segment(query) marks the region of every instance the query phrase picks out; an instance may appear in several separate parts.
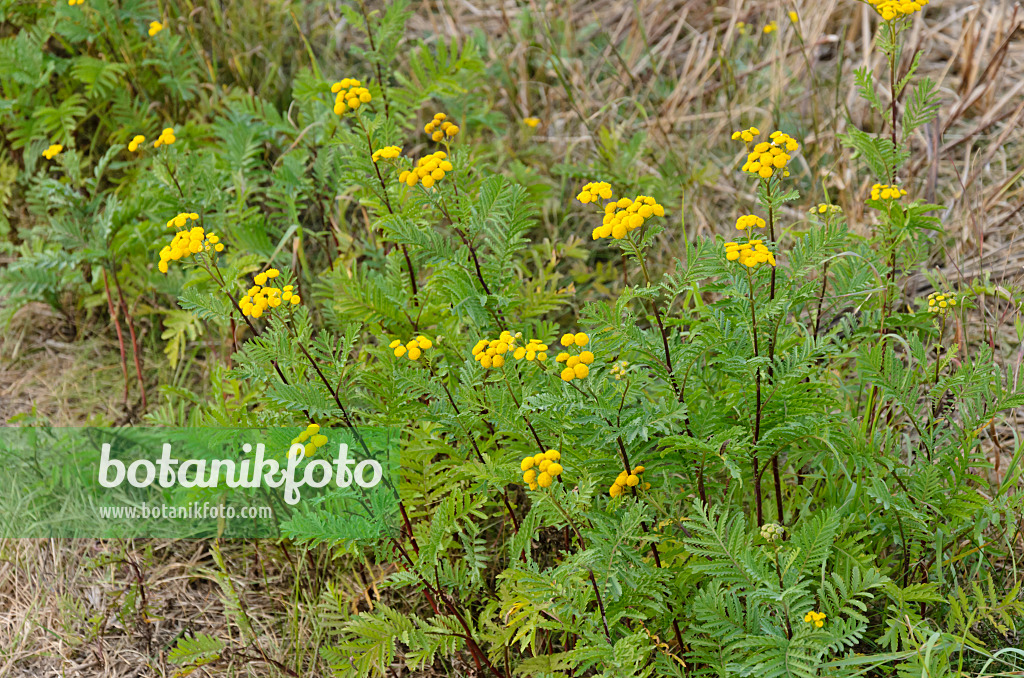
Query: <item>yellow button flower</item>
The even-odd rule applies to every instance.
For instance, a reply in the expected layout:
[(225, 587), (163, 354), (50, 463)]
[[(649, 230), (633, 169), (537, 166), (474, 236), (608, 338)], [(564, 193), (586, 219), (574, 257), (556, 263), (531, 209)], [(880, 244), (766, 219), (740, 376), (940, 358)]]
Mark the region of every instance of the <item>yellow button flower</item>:
[(52, 144), (45, 150), (44, 150), (42, 154), (47, 160), (51, 160), (59, 154), (63, 150), (63, 146), (60, 144)]
[(335, 100), (332, 112), (339, 116), (351, 111), (357, 110), (362, 104), (369, 103), (372, 99), (369, 90), (362, 86), (359, 80), (352, 78), (345, 78), (340, 81), (333, 83), (330, 91), (335, 94)]
[(149, 25), (148, 33), (150, 37), (154, 36), (165, 28), (165, 25), (158, 21), (151, 21)]
[(136, 152), (140, 145), (144, 143), (146, 139), (143, 135), (139, 134), (134, 136), (130, 141), (128, 145), (128, 150), (131, 152)]
[(376, 163), (379, 159), (393, 159), (398, 157), (401, 153), (401, 147), (395, 146), (388, 146), (377, 150), (372, 153), (372, 161)]
[(539, 118), (533, 117), (526, 117), (523, 121), (528, 127), (532, 128), (536, 128), (540, 122)]
[(432, 140), (436, 142), (440, 142), (447, 138), (451, 138), (457, 135), (459, 131), (459, 127), (447, 120), (447, 115), (443, 113), (437, 113), (431, 121), (424, 128), (425, 133), (431, 136)]

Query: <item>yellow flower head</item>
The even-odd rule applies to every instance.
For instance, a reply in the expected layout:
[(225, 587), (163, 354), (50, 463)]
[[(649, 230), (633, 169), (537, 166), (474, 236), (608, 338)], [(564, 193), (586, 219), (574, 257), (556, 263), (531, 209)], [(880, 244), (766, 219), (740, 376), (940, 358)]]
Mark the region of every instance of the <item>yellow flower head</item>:
[(777, 22), (773, 20), (768, 23), (768, 24), (764, 26), (763, 31), (764, 34), (769, 34), (778, 30)]
[(356, 111), (361, 105), (371, 101), (372, 97), (368, 89), (362, 86), (359, 80), (352, 78), (345, 78), (340, 81), (333, 83), (330, 91), (336, 95), (333, 110), (336, 115), (342, 115), (349, 111)]
[(815, 628), (822, 628), (827, 615), (826, 614), (813, 611), (809, 611), (804, 618), (804, 622), (812, 624)]
[(584, 185), (580, 193), (575, 197), (578, 201), (584, 204), (596, 202), (600, 199), (609, 199), (613, 196), (610, 184), (606, 182), (591, 182)]
[(649, 219), (653, 217), (663, 217), (665, 213), (664, 207), (653, 198), (649, 196), (638, 195), (635, 199), (621, 198), (617, 201), (606, 204), (602, 225), (593, 230), (591, 237), (595, 240), (608, 237), (615, 239), (625, 238), (627, 234), (640, 227)]
[(525, 360), (529, 362), (545, 362), (548, 357), (548, 345), (536, 339), (532, 339), (522, 345), (522, 331), (514, 334), (504, 330), (497, 339), (480, 339), (474, 347), (472, 353), (476, 361), (480, 363), (484, 368), (501, 368), (509, 357), (518, 361)]
[(609, 495), (613, 498), (619, 497), (626, 488), (637, 488), (645, 490), (651, 487), (650, 483), (642, 482), (642, 475), (645, 470), (645, 466), (638, 466), (627, 472), (621, 471), (609, 489)]
[(45, 150), (44, 150), (42, 154), (47, 160), (51, 160), (59, 154), (63, 150), (63, 146), (60, 144), (52, 144)]
[(555, 478), (559, 477), (565, 471), (560, 463), (561, 456), (558, 450), (550, 449), (543, 453), (525, 457), (521, 460), (520, 468), (523, 472), (523, 481), (531, 490), (535, 490), (539, 487), (545, 488), (550, 486)]
[(138, 134), (133, 137), (130, 141), (128, 145), (128, 150), (131, 152), (137, 152), (141, 144), (145, 143), (145, 136)]
[(799, 18), (797, 12), (792, 10), (788, 12), (788, 17), (792, 24), (798, 24)]
[(396, 357), (404, 357), (411, 361), (416, 361), (421, 357), (423, 352), (433, 347), (433, 342), (422, 334), (410, 340), (404, 344), (398, 339), (393, 340), (388, 347), (392, 349)]
[(182, 212), (168, 221), (166, 227), (178, 229), (171, 243), (162, 248), (159, 254), (160, 258), (158, 269), (163, 273), (168, 273), (168, 265), (170, 261), (177, 261), (203, 252), (212, 253), (211, 257), (224, 250), (224, 244), (220, 242), (219, 236), (211, 232), (206, 232), (202, 226), (196, 225), (188, 226), (189, 222), (196, 222), (200, 216), (196, 213), (186, 213)]
[(787, 166), (791, 158), (791, 154), (799, 150), (799, 144), (790, 136), (780, 131), (775, 131), (770, 136), (770, 141), (757, 143), (748, 153), (747, 159), (741, 169), (745, 172), (756, 175), (762, 179), (770, 179), (777, 173), (783, 176), (789, 176)]
[(881, 184), (875, 183), (871, 189), (871, 200), (877, 201), (882, 200), (898, 200), (907, 194), (905, 190), (895, 185)]
[(931, 313), (936, 313), (944, 315), (957, 305), (957, 301), (955, 297), (951, 295), (947, 295), (937, 292), (933, 292), (927, 296), (928, 310)]
[(528, 117), (523, 119), (524, 124), (531, 128), (535, 128), (540, 124), (540, 119), (535, 117)]
[(158, 21), (152, 21), (149, 25), (148, 33), (150, 37), (154, 36), (165, 28), (165, 25)]
[(373, 152), (372, 156), (372, 160), (375, 164), (380, 159), (393, 159), (398, 157), (402, 151), (401, 147), (395, 146), (388, 146)]
[(766, 221), (756, 215), (750, 214), (741, 216), (736, 220), (736, 228), (742, 231), (745, 231), (749, 229), (762, 228), (766, 226)]
[(755, 127), (750, 127), (749, 129), (734, 131), (731, 137), (734, 140), (741, 140), (748, 144), (753, 142), (754, 138), (760, 135), (760, 130)]
[(447, 120), (447, 115), (443, 113), (437, 113), (431, 121), (425, 125), (424, 130), (435, 142), (440, 142), (447, 138), (451, 138), (459, 134), (460, 128)]
[(425, 188), (429, 189), (436, 183), (445, 177), (446, 173), (453, 171), (453, 164), (447, 160), (447, 154), (443, 151), (437, 151), (418, 160), (415, 168), (411, 170), (405, 170), (400, 173), (398, 180), (413, 188), (418, 182)]
[(727, 260), (736, 261), (745, 266), (752, 269), (763, 263), (767, 263), (773, 267), (777, 264), (774, 255), (758, 238), (743, 243), (729, 242), (725, 243), (725, 251)]
[(838, 205), (826, 203), (821, 203), (812, 208), (811, 213), (815, 213), (821, 215), (825, 215), (826, 217), (842, 213), (842, 208)]
[[(583, 350), (574, 355), (568, 352), (560, 352), (556, 358), (556, 362), (564, 364), (564, 368), (560, 371), (560, 378), (567, 383), (577, 379), (583, 379), (589, 375), (590, 366), (595, 360), (594, 352), (588, 350)], [(571, 349), (581, 349), (589, 344), (590, 340), (586, 333), (580, 332), (574, 334), (569, 332), (561, 337), (560, 342), (562, 346)]]
[(896, 21), (910, 16), (922, 10), (924, 6), (928, 4), (930, 0), (867, 0), (868, 4), (872, 5), (880, 15), (884, 21)]
[(328, 437), (320, 433), (320, 426), (312, 422), (309, 426), (291, 441), (292, 445), (300, 444), (303, 445), (303, 453), (306, 457), (311, 456), (320, 448), (324, 446), (328, 443)]
[(240, 301), (239, 306), (244, 315), (256, 318), (261, 317), (266, 311), (274, 309), (282, 305), (293, 306), (300, 304), (302, 299), (295, 291), (293, 285), (287, 285), (280, 289), (267, 283), (276, 278), (280, 275), (279, 270), (271, 268), (254, 276), (254, 284)]
[(163, 145), (172, 145), (176, 140), (175, 131), (173, 127), (169, 127), (163, 129), (158, 139), (154, 141), (153, 148), (158, 148)]
[(68, 0), (68, 5), (71, 6), (79, 5), (83, 4), (84, 0)]

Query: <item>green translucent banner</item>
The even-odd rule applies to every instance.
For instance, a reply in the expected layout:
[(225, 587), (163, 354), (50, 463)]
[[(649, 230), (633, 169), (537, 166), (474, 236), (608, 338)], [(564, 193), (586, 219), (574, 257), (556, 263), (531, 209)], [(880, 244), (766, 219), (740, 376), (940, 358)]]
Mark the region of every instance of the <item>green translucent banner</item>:
[(220, 537), (285, 537), (314, 542), (381, 538), (398, 534), (398, 434), (389, 428), (323, 429), (313, 426), (289, 428), (0, 428), (0, 537), (124, 538), (129, 537), (197, 538)]

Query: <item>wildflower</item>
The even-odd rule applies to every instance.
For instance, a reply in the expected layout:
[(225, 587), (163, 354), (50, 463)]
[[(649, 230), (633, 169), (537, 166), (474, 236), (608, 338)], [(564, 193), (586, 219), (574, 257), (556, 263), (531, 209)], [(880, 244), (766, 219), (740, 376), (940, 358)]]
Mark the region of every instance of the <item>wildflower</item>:
[(812, 213), (832, 215), (842, 213), (842, 208), (838, 205), (825, 203), (821, 203), (811, 210)]
[(627, 368), (629, 364), (628, 361), (623, 360), (613, 363), (610, 372), (614, 376), (616, 380), (621, 380), (625, 376)]
[(154, 36), (165, 28), (165, 25), (158, 21), (152, 21), (149, 25), (148, 33), (150, 37)]
[(496, 340), (482, 339), (477, 342), (472, 352), (475, 359), (485, 368), (494, 368), (504, 366), (506, 357), (510, 353), (515, 360), (521, 360), (525, 359), (529, 362), (537, 361), (542, 362), (546, 361), (548, 357), (547, 353), (548, 345), (536, 339), (531, 339), (524, 345), (517, 345), (522, 338), (521, 331), (514, 334), (504, 330)]
[(373, 152), (372, 156), (372, 160), (375, 164), (380, 159), (392, 159), (397, 158), (400, 154), (402, 149), (397, 146), (388, 146)]
[(766, 224), (765, 220), (753, 214), (740, 216), (736, 222), (736, 228), (742, 231), (749, 229), (760, 228), (764, 228)]
[[(791, 158), (790, 153), (799, 150), (799, 144), (790, 136), (780, 131), (775, 131), (770, 136), (771, 141), (757, 143), (748, 154), (747, 160), (742, 167), (742, 171), (757, 175), (762, 179), (769, 179), (780, 170), (783, 176), (790, 176), (786, 168)], [(747, 140), (741, 133), (741, 138)]]
[(320, 448), (327, 444), (328, 440), (327, 436), (320, 433), (320, 426), (312, 422), (306, 429), (291, 441), (292, 445), (299, 444), (303, 444), (303, 452), (306, 457), (311, 456)]
[(79, 5), (83, 4), (84, 0), (68, 0), (68, 5), (71, 6)]
[(778, 30), (777, 22), (773, 20), (768, 23), (768, 24), (764, 26), (763, 31), (764, 34), (769, 34)]
[(44, 150), (42, 154), (47, 160), (51, 160), (59, 154), (63, 150), (63, 146), (60, 144), (52, 144), (45, 150)]
[(626, 488), (634, 488), (638, 487), (645, 490), (651, 487), (650, 483), (642, 482), (641, 476), (645, 470), (645, 466), (638, 466), (629, 471), (622, 471), (618, 476), (609, 489), (609, 495), (613, 498), (619, 497)]
[(809, 611), (804, 618), (804, 622), (813, 624), (817, 628), (822, 628), (827, 615), (826, 614), (813, 611)]
[(953, 307), (957, 305), (956, 299), (951, 295), (947, 295), (937, 292), (933, 292), (927, 296), (928, 306), (929, 313), (938, 313), (944, 315)]
[(578, 201), (584, 204), (595, 202), (599, 199), (609, 199), (613, 196), (610, 184), (606, 182), (590, 182), (583, 186), (580, 193), (575, 197)]
[(172, 145), (176, 140), (175, 131), (173, 127), (169, 127), (163, 129), (159, 137), (153, 144), (154, 148), (158, 148), (162, 145)]
[(421, 335), (403, 345), (401, 340), (395, 339), (388, 346), (393, 349), (395, 357), (405, 357), (411, 361), (417, 361), (421, 356), (423, 351), (432, 348), (432, 341)]
[(540, 123), (540, 119), (535, 117), (526, 117), (523, 121), (528, 127), (532, 128), (536, 128)]
[(871, 189), (871, 200), (877, 201), (880, 200), (898, 200), (903, 196), (907, 194), (905, 190), (895, 185), (881, 184), (875, 183)]
[[(741, 21), (736, 23), (736, 27), (738, 31), (741, 35), (746, 35), (747, 31), (747, 24)], [(734, 136), (733, 138), (738, 138)]]
[(738, 140), (742, 139), (745, 143), (751, 143), (754, 139), (756, 137), (760, 135), (760, 130), (754, 126), (747, 129), (735, 131), (731, 137), (734, 140)]
[(131, 140), (128, 145), (128, 150), (131, 152), (137, 152), (139, 146), (145, 142), (145, 136), (139, 134), (134, 136)]
[(762, 240), (758, 239), (754, 239), (744, 243), (729, 242), (725, 243), (726, 258), (730, 261), (739, 261), (739, 263), (752, 269), (762, 263), (768, 262), (773, 268), (776, 264), (776, 260), (773, 253), (764, 245)]
[(446, 138), (450, 138), (457, 135), (460, 128), (447, 120), (447, 115), (443, 113), (436, 113), (432, 121), (424, 127), (424, 132), (431, 136), (432, 140), (436, 142), (441, 142)]
[(197, 225), (187, 228), (189, 221), (198, 221), (199, 215), (194, 213), (180, 213), (168, 221), (166, 227), (178, 229), (171, 243), (162, 248), (159, 254), (158, 270), (163, 273), (168, 273), (168, 263), (203, 252), (223, 252), (224, 246), (217, 235), (211, 232), (207, 233), (202, 226)]
[(419, 183), (425, 188), (430, 188), (437, 182), (444, 178), (447, 173), (453, 171), (453, 164), (447, 160), (447, 154), (443, 151), (437, 151), (418, 160), (416, 167), (412, 170), (406, 170), (400, 173), (398, 180), (412, 187)]
[(799, 18), (797, 12), (792, 10), (788, 12), (788, 17), (791, 23), (798, 24)]
[(771, 543), (780, 540), (784, 532), (784, 528), (778, 524), (770, 523), (762, 526), (760, 532), (762, 538), (766, 541)]
[(924, 6), (928, 4), (930, 0), (867, 0), (868, 4), (872, 5), (880, 15), (884, 21), (890, 21), (902, 19), (922, 10)]
[(605, 212), (601, 226), (595, 228), (592, 234), (592, 239), (611, 237), (615, 239), (622, 239), (629, 233), (643, 225), (649, 218), (665, 216), (665, 209), (650, 196), (638, 195), (635, 199), (621, 198), (617, 201), (608, 203), (605, 207)]
[(286, 302), (293, 307), (301, 302), (301, 297), (295, 293), (292, 286), (285, 286), (284, 289), (266, 284), (280, 275), (279, 270), (271, 268), (254, 276), (254, 286), (247, 291), (247, 295), (239, 301), (239, 306), (244, 315), (256, 318), (260, 317), (268, 310), (276, 308)]
[(355, 111), (363, 104), (371, 101), (372, 97), (368, 89), (362, 86), (359, 80), (352, 78), (345, 78), (340, 81), (333, 83), (330, 91), (336, 95), (333, 111), (336, 115), (342, 115), (348, 111)]
[(549, 449), (543, 453), (525, 457), (521, 460), (520, 469), (524, 471), (523, 480), (530, 490), (535, 490), (539, 487), (545, 488), (550, 486), (555, 478), (561, 475), (565, 469), (558, 463), (561, 458), (559, 450)]

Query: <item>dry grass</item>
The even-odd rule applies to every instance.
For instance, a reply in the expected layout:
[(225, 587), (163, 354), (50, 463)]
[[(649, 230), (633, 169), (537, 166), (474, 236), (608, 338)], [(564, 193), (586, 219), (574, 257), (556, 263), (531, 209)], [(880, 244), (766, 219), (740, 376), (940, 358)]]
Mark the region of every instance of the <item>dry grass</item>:
[[(477, 29), (491, 37), (489, 58), (504, 63), (508, 77), (493, 95), (498, 108), (544, 120), (534, 142), (549, 145), (553, 156), (592, 160), (600, 146), (600, 129), (625, 138), (642, 129), (652, 140), (639, 166), (642, 173), (657, 173), (674, 157), (686, 206), (686, 238), (727, 231), (741, 204), (753, 204), (751, 189), (730, 166), (735, 154), (723, 141), (741, 123), (802, 126), (807, 167), (828, 167), (827, 175), (813, 177), (817, 189), (786, 215), (798, 224), (804, 208), (823, 199), (822, 186), (844, 208), (855, 231), (867, 232), (872, 226), (862, 208), (865, 189), (873, 181), (837, 142), (848, 124), (873, 125), (853, 86), (852, 70), (861, 66), (884, 72), (882, 56), (873, 48), (869, 9), (853, 0), (779, 2), (684, 0), (583, 0), (561, 3), (470, 2), (417, 3), (410, 32), (418, 37), (469, 36)], [(941, 216), (946, 232), (935, 241), (932, 276), (980, 291), (977, 311), (958, 336), (991, 342), (1016, 380), (1024, 355), (1011, 326), (1019, 310), (998, 295), (1000, 286), (1019, 288), (1024, 267), (1024, 13), (1010, 0), (934, 0), (911, 30), (905, 67), (913, 50), (923, 50), (920, 74), (935, 78), (944, 97), (939, 119), (914, 137), (915, 153), (904, 181), (928, 199), (946, 206)], [(73, 542), (0, 540), (0, 676), (171, 676), (166, 653), (181, 633), (204, 632), (226, 639), (238, 638), (220, 588), (213, 581), (209, 544), (192, 542)], [(136, 415), (121, 404), (121, 367), (112, 331), (100, 323), (86, 332), (40, 305), (23, 309), (0, 339), (0, 420), (33, 412), (49, 423), (126, 422)], [(295, 610), (295, 585), (328, 578), (334, 563), (320, 562), (303, 576), (296, 576), (294, 560), (269, 555), (270, 545), (228, 545), (231, 576), (269, 657), (294, 657), (298, 646), (312, 642), (307, 609)], [(200, 670), (196, 675), (286, 675), (270, 663), (239, 660)], [(372, 604), (372, 582), (384, 573), (362, 566), (363, 575), (338, 596), (349, 605)], [(141, 583), (148, 601), (144, 615), (119, 613), (126, 594)], [(1015, 420), (1011, 429), (991, 433), (997, 460), (1017, 446)], [(757, 30), (771, 19), (784, 29), (774, 38), (740, 33), (741, 20)], [(906, 280), (907, 297), (915, 297), (932, 286), (922, 272)], [(788, 26), (787, 10), (800, 13), (800, 36)], [(523, 35), (522, 13), (533, 13), (533, 32)], [(323, 675), (323, 666), (301, 675)]]

